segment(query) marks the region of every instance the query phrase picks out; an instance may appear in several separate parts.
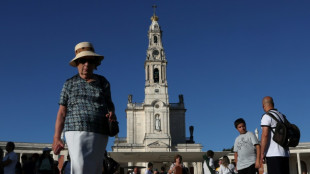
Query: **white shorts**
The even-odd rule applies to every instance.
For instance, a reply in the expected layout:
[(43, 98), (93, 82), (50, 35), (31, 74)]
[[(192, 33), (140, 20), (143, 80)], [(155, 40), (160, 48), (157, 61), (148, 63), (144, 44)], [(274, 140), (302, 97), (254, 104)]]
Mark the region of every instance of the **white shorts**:
[(104, 154), (108, 140), (108, 135), (104, 135), (96, 133), (83, 131), (65, 131), (65, 136), (71, 160), (71, 174), (100, 174), (102, 173)]

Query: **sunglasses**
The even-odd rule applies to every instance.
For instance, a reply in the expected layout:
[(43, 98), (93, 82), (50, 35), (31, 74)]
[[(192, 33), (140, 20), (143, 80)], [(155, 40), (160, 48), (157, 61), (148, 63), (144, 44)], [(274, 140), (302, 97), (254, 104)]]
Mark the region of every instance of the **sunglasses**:
[(86, 64), (84, 63), (88, 62), (88, 64), (96, 64), (97, 62), (97, 60), (95, 59), (90, 59), (82, 58), (77, 60), (77, 64)]

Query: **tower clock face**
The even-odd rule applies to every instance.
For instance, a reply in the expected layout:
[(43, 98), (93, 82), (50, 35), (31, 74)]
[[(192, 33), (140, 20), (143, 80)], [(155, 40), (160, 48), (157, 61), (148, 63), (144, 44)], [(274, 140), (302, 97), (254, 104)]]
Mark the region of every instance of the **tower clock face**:
[(159, 55), (159, 51), (157, 50), (153, 50), (152, 54), (155, 56)]

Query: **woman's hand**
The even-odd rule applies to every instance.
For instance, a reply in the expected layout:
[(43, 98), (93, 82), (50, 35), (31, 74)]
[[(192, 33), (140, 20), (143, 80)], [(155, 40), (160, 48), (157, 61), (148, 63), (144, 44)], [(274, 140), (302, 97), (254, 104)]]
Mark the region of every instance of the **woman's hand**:
[(110, 121), (116, 121), (117, 119), (115, 113), (111, 111), (109, 111), (106, 115), (106, 116), (109, 120)]
[(64, 150), (64, 144), (60, 137), (54, 137), (52, 148), (55, 155), (58, 155), (63, 148)]

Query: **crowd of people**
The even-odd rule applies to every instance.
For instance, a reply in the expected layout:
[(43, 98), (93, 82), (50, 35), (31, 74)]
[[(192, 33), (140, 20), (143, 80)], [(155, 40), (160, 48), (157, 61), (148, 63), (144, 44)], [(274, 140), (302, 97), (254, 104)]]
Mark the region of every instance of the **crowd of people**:
[[(56, 161), (52, 158), (51, 153), (51, 149), (46, 147), (42, 150), (42, 154), (36, 153), (34, 153), (28, 156), (24, 153), (21, 157), (21, 163), (18, 157), (18, 155), (14, 152), (15, 146), (14, 142), (8, 142), (6, 146), (6, 150), (7, 152), (3, 159), (2, 159), (1, 160), (0, 165), (0, 174), (61, 174), (70, 174), (70, 169), (69, 172), (61, 171), (59, 170), (58, 165), (58, 161)], [(0, 149), (1, 157), (2, 158), (3, 157), (3, 151), (4, 150)]]
[[(184, 165), (183, 166), (182, 156), (178, 154), (177, 153), (174, 157), (174, 160), (171, 165), (168, 171), (166, 171), (166, 167), (164, 166), (161, 167), (160, 170), (156, 169), (153, 168), (153, 163), (149, 162), (145, 171), (144, 174), (190, 174), (190, 172), (188, 168)], [(130, 170), (126, 173), (129, 174), (141, 174), (141, 167), (137, 166), (134, 166), (132, 171)]]
[(267, 170), (269, 174), (289, 174), (290, 171), (289, 166), (289, 147), (284, 147), (274, 141), (273, 138), (277, 122), (268, 114), (271, 114), (275, 117), (281, 120), (285, 120), (285, 116), (275, 109), (274, 104), (273, 98), (269, 96), (263, 97), (262, 103), (263, 109), (266, 113), (262, 116), (261, 123), (262, 130), (261, 141), (260, 143), (255, 135), (251, 132), (246, 130), (246, 121), (242, 118), (235, 120), (234, 125), (236, 129), (240, 134), (235, 140), (233, 151), (234, 153), (234, 161), (235, 165), (231, 164), (229, 159), (226, 155), (221, 159), (221, 163), (218, 170), (215, 169), (213, 161), (213, 157), (214, 153), (212, 151), (208, 151), (203, 164), (205, 174), (212, 174), (216, 173), (223, 174), (232, 174), (236, 173), (241, 174), (258, 174), (263, 172), (263, 164), (267, 163)]
[[(48, 148), (44, 149), (42, 155), (33, 154), (32, 158), (22, 157), (22, 164), (18, 164), (17, 156), (14, 152), (15, 144), (9, 141), (6, 147), (7, 154), (1, 161), (1, 172), (5, 174), (14, 174), (15, 171), (20, 171), (24, 173), (51, 174), (62, 172), (65, 173), (70, 172), (74, 174), (91, 174), (112, 173), (112, 166), (105, 166), (104, 170), (102, 160), (105, 159), (104, 164), (109, 165), (105, 151), (109, 136), (109, 124), (116, 121), (115, 109), (112, 100), (109, 81), (103, 76), (93, 73), (104, 58), (104, 56), (97, 54), (93, 46), (90, 42), (80, 42), (75, 47), (75, 57), (71, 60), (69, 64), (77, 69), (77, 74), (66, 80), (63, 86), (60, 97), (59, 104), (55, 126), (52, 149), (57, 156), (64, 147), (64, 143), (61, 138), (61, 133), (64, 131), (70, 157), (70, 170), (66, 165), (62, 171), (58, 171), (57, 164), (50, 156), (51, 149)], [(261, 120), (262, 132), (261, 141), (260, 145), (254, 134), (246, 130), (246, 122), (241, 118), (235, 121), (235, 127), (240, 134), (236, 139), (234, 145), (235, 161), (235, 165), (230, 164), (228, 157), (224, 156), (218, 169), (218, 174), (230, 174), (238, 172), (240, 174), (254, 174), (266, 161), (269, 174), (289, 174), (289, 151), (272, 140), (273, 130), (277, 122), (267, 114), (269, 113), (282, 120), (284, 116), (274, 108), (274, 103), (272, 97), (265, 97), (263, 100), (263, 108), (266, 113)], [(174, 158), (174, 161), (167, 173), (172, 174), (188, 174), (189, 170), (182, 164), (182, 156), (178, 155)], [(216, 170), (214, 164), (212, 151), (208, 151), (204, 159), (203, 167), (205, 174), (213, 174)], [(160, 171), (154, 170), (151, 162), (149, 164), (145, 174), (150, 174), (165, 173), (164, 168)], [(139, 168), (132, 170), (134, 174), (139, 173)]]

